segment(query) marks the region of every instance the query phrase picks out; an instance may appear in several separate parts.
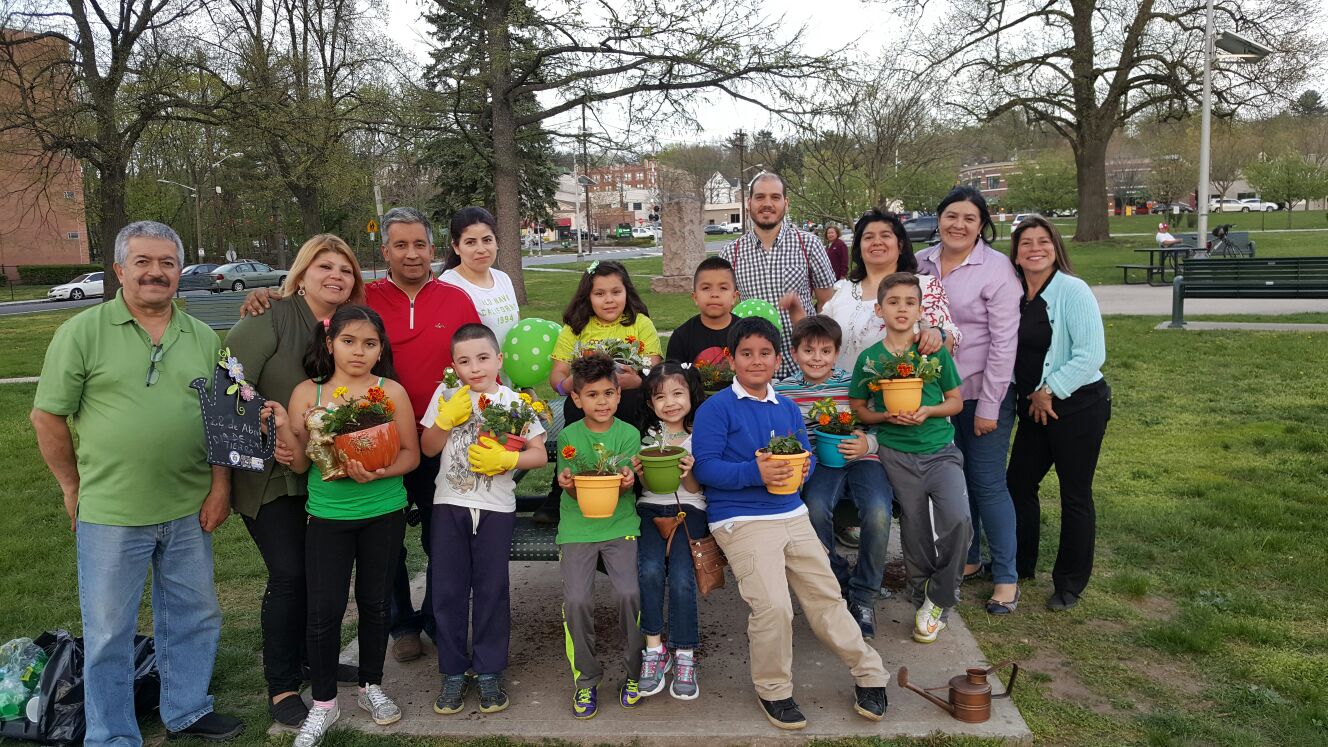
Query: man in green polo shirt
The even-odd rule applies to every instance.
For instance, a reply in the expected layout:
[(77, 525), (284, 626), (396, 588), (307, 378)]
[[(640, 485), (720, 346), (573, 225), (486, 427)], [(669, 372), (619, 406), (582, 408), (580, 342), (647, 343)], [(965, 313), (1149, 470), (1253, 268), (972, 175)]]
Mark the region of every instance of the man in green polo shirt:
[[(84, 631), (85, 746), (143, 744), (133, 710), (133, 640), (144, 583), (151, 566), (154, 631), (161, 682), (160, 713), (171, 735), (223, 741), (241, 733), (242, 721), (215, 713), (208, 690), (220, 634), (221, 614), (214, 587), (211, 534), (229, 515), (229, 469), (207, 465), (200, 404), (189, 384), (196, 377), (211, 377), (220, 344), (217, 333), (173, 305), (183, 262), (183, 246), (173, 229), (159, 223), (144, 221), (128, 224), (116, 237), (114, 269), (123, 287), (114, 299), (77, 314), (58, 329), (47, 350), (31, 417), (41, 452), (60, 485), (76, 539), (80, 603)], [(78, 432), (77, 449), (70, 428)]]

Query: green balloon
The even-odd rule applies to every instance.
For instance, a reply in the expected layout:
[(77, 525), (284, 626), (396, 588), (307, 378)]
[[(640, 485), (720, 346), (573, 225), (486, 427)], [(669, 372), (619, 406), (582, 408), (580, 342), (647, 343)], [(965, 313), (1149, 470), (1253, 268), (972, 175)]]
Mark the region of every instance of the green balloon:
[(502, 342), (502, 352), (504, 356), (504, 370), (516, 387), (532, 387), (548, 378), (552, 365), (551, 355), (562, 326), (552, 321), (536, 318), (527, 318), (517, 322)]
[(732, 312), (735, 316), (742, 318), (751, 317), (759, 317), (764, 318), (773, 323), (777, 330), (783, 331), (779, 313), (773, 304), (763, 299), (751, 298), (742, 301), (735, 306)]

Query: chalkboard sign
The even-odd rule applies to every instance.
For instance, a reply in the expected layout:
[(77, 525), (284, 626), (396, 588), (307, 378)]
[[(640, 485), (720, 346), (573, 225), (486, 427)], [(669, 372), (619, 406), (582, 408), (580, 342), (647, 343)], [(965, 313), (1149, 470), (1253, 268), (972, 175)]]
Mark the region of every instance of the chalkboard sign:
[(261, 411), (264, 400), (243, 378), (243, 371), (234, 358), (229, 358), (229, 350), (223, 350), (221, 360), (213, 372), (210, 391), (205, 378), (197, 378), (189, 385), (199, 393), (209, 464), (259, 472), (265, 470), (265, 462), (273, 456), (275, 444), (275, 420), (269, 417), (265, 434), (260, 425)]

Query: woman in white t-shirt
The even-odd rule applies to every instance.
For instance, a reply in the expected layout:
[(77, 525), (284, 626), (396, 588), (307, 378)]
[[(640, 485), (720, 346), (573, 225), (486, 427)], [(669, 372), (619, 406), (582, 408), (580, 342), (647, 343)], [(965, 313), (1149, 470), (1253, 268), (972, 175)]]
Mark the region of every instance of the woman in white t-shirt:
[(493, 331), (501, 346), (507, 332), (515, 325), (519, 318), (518, 302), (511, 280), (507, 274), (492, 267), (497, 256), (496, 221), (492, 214), (481, 207), (466, 207), (456, 213), (450, 223), (451, 250), (445, 254), (443, 273), (439, 280), (464, 290), (471, 299), (483, 323)]

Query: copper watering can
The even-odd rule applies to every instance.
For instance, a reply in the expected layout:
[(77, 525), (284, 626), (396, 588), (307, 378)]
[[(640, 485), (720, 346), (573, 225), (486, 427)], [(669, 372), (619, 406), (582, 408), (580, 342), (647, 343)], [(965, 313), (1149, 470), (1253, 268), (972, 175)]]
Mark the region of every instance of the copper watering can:
[[(990, 719), (991, 701), (995, 698), (1008, 698), (1015, 684), (1019, 668), (1015, 662), (1004, 662), (985, 669), (980, 667), (968, 668), (965, 674), (953, 677), (948, 684), (948, 703), (929, 693), (946, 687), (921, 688), (908, 682), (907, 667), (901, 667), (896, 674), (899, 687), (911, 689), (949, 712), (955, 719), (968, 723), (981, 723)], [(994, 696), (987, 676), (1008, 665), (1012, 670), (1006, 692)]]

